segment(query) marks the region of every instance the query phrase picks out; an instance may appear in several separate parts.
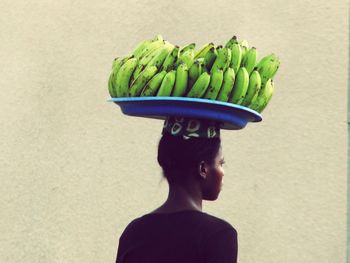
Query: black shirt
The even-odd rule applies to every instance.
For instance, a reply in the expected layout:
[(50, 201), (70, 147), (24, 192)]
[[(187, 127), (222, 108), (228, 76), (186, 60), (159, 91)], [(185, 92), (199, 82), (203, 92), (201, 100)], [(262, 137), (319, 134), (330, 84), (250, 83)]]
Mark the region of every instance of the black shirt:
[(168, 214), (146, 214), (130, 222), (125, 229), (119, 239), (119, 244), (117, 252), (116, 263), (236, 263), (237, 259), (238, 247), (237, 232), (231, 224), (224, 220), (200, 211), (187, 210)]

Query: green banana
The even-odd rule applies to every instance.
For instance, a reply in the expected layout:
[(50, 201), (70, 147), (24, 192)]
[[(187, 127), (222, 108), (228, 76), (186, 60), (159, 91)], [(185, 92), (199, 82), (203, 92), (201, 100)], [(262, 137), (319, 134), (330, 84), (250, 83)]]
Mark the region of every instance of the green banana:
[(224, 47), (221, 46), (223, 45), (219, 45), (217, 48), (217, 56), (211, 68), (210, 73), (217, 69), (221, 69), (224, 71), (229, 67), (231, 60), (231, 49)]
[(204, 59), (202, 58), (198, 58), (200, 59), (195, 59), (193, 64), (192, 65), (189, 69), (188, 74), (188, 89), (190, 89), (196, 81), (198, 78), (203, 72), (204, 63)]
[(274, 83), (272, 79), (271, 80), (271, 85), (269, 85), (269, 91), (265, 101), (261, 106), (261, 108), (260, 106), (257, 110), (260, 114), (263, 111), (270, 101), (272, 97), (274, 89)]
[(204, 58), (206, 54), (210, 49), (214, 47), (214, 43), (213, 42), (209, 42), (211, 43), (208, 43), (202, 46), (199, 50), (195, 51), (195, 54), (194, 59), (199, 58)]
[(254, 69), (250, 75), (249, 78), (249, 82), (247, 92), (241, 104), (243, 106), (248, 106), (257, 96), (261, 88), (261, 78), (259, 72), (258, 72), (255, 67)]
[(154, 59), (156, 60), (156, 56), (157, 58), (164, 50), (168, 50), (169, 47), (164, 44), (161, 45), (161, 46), (155, 49), (154, 49), (148, 53), (140, 59), (138, 64), (131, 78), (132, 81), (136, 79), (141, 72), (145, 69), (150, 61)]
[(176, 60), (177, 60), (179, 52), (179, 48), (180, 48), (177, 44), (168, 55), (164, 61), (163, 66), (162, 64), (161, 70), (169, 71), (173, 69), (174, 69)]
[(238, 43), (242, 48), (242, 59), (243, 59), (245, 55), (249, 48), (249, 45), (247, 40), (243, 40)]
[(255, 47), (251, 47), (253, 48), (248, 49), (247, 53), (245, 55), (242, 60), (241, 65), (241, 66), (245, 67), (249, 75), (252, 72), (254, 67), (256, 63), (257, 57), (257, 51)]
[(128, 95), (128, 91), (129, 87), (130, 79), (137, 65), (138, 61), (138, 59), (133, 57), (133, 58), (128, 59), (120, 68), (117, 75), (115, 88), (118, 95), (118, 96), (123, 97), (127, 97)]
[(141, 41), (131, 53), (133, 56), (139, 59), (143, 53), (147, 51), (146, 48), (153, 42), (155, 41), (151, 39), (146, 39), (148, 40)]
[(233, 45), (238, 43), (237, 38), (238, 37), (234, 36), (230, 39), (229, 39), (225, 45), (226, 48), (232, 49)]
[(203, 98), (215, 100), (218, 95), (220, 91), (221, 86), (223, 82), (223, 70), (219, 69), (213, 71), (209, 85), (209, 86)]
[(113, 81), (114, 75), (112, 71), (111, 73), (108, 80), (108, 86), (109, 94), (113, 99), (113, 97), (117, 97), (117, 94), (114, 93), (114, 85), (112, 79)]
[(274, 77), (279, 67), (280, 63), (279, 58), (273, 55), (268, 55), (269, 58), (263, 58), (264, 61), (258, 64), (256, 67), (259, 72), (261, 77), (262, 83), (264, 83), (269, 79)]
[(121, 65), (125, 63), (125, 61), (127, 61), (129, 59), (134, 57), (132, 54), (131, 56), (121, 57), (116, 57), (113, 61), (112, 67), (112, 71), (114, 71), (116, 73), (120, 69)]
[(123, 63), (123, 58), (125, 61), (125, 58), (117, 57), (113, 60), (113, 61), (111, 74), (110, 74), (108, 82), (109, 93), (111, 97), (118, 97), (118, 94), (116, 93), (115, 86), (115, 81), (116, 75), (118, 71)]
[(186, 64), (185, 63), (181, 63), (176, 69), (176, 78), (175, 85), (171, 94), (171, 96), (184, 96), (186, 92), (188, 84), (188, 68)]
[(176, 71), (174, 70), (170, 70), (172, 71), (167, 72), (164, 78), (158, 91), (156, 96), (170, 96), (172, 92), (175, 83), (176, 75)]
[(204, 55), (204, 64), (208, 72), (210, 72), (211, 69), (213, 64), (216, 59), (217, 55), (217, 51), (215, 47), (211, 47), (213, 48), (210, 48), (208, 52)]
[(256, 65), (255, 68), (256, 66), (259, 70), (263, 64), (267, 62), (266, 61), (270, 59), (274, 59), (277, 58), (275, 54), (273, 53), (271, 53), (265, 56), (261, 59), (260, 60)]
[(188, 97), (201, 98), (205, 93), (209, 85), (211, 76), (207, 72), (203, 72), (198, 78), (192, 87), (186, 95)]
[(260, 90), (258, 95), (255, 100), (251, 102), (251, 103), (248, 107), (256, 111), (261, 112), (261, 108), (265, 108), (268, 102), (271, 98), (273, 91), (273, 83), (272, 79), (268, 79), (268, 80), (265, 84)]
[(165, 41), (163, 40), (157, 39), (159, 40), (152, 40), (151, 42), (147, 42), (145, 43), (131, 54), (135, 54), (134, 57), (138, 58), (140, 62), (142, 58), (148, 55), (155, 50), (165, 45)]
[(234, 104), (238, 104), (242, 103), (243, 100), (248, 88), (249, 82), (249, 75), (245, 67), (240, 67), (236, 75), (236, 77), (234, 85), (232, 92), (230, 96), (229, 102)]
[(112, 73), (111, 72), (112, 77), (109, 80), (109, 85), (110, 93), (112, 97), (120, 97), (120, 93), (119, 95), (118, 92), (116, 88), (117, 84), (116, 85), (117, 74), (119, 71), (122, 65), (129, 59), (133, 57), (132, 55), (130, 56), (116, 58), (113, 62), (113, 66)]
[(165, 45), (164, 48), (159, 49), (159, 50), (155, 56), (148, 62), (145, 68), (146, 70), (148, 67), (155, 66), (158, 68), (162, 68), (161, 67), (166, 58), (171, 52), (174, 49), (170, 46)]
[(192, 49), (193, 51), (195, 48), (196, 44), (194, 43), (190, 43), (182, 47), (179, 51), (179, 56), (180, 56), (185, 52)]
[(231, 48), (231, 58), (230, 67), (232, 67), (235, 71), (236, 72), (238, 71), (241, 64), (242, 56), (243, 53), (241, 45), (237, 44), (239, 43), (234, 43)]
[(272, 70), (272, 74), (271, 72), (270, 78), (273, 78), (277, 72), (278, 68), (279, 70), (280, 62), (279, 57), (278, 59), (274, 66)]
[(181, 55), (180, 54), (176, 63), (176, 67), (177, 66), (182, 63), (185, 63), (189, 69), (191, 67), (194, 61), (194, 49), (190, 49), (186, 51)]
[(134, 97), (139, 96), (147, 82), (157, 73), (158, 69), (156, 66), (150, 66), (145, 69), (145, 70), (141, 72), (137, 78), (131, 83), (129, 90), (129, 97)]
[(230, 68), (227, 68), (223, 75), (223, 82), (216, 100), (226, 102), (228, 101), (233, 88), (236, 76), (233, 68), (229, 67)]
[(164, 70), (157, 73), (157, 74), (152, 77), (152, 78), (145, 86), (142, 90), (140, 96), (155, 96), (167, 72)]
[(120, 57), (117, 57), (113, 60), (111, 69), (115, 68), (113, 67), (117, 65), (119, 60), (120, 60)]

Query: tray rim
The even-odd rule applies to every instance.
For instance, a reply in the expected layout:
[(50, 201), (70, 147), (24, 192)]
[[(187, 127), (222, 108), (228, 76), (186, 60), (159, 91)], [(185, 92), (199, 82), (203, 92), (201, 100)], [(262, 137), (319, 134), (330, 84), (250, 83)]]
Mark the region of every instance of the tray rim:
[(250, 112), (256, 115), (262, 120), (262, 115), (256, 111), (244, 106), (227, 102), (220, 101), (207, 99), (199, 98), (184, 97), (166, 96), (145, 96), (143, 97), (124, 97), (112, 98), (112, 97), (107, 99), (108, 102), (123, 101), (132, 101), (163, 100), (175, 100), (188, 101), (193, 102), (193, 101), (202, 103), (215, 104), (229, 107), (239, 109)]
[[(226, 122), (231, 124), (229, 125), (221, 126), (221, 129), (235, 130), (239, 130), (244, 128), (249, 122), (261, 122), (262, 118), (261, 114), (247, 107), (231, 103), (200, 98), (185, 97), (163, 96), (146, 96), (142, 97), (114, 97), (116, 98), (111, 97), (107, 99), (108, 102), (112, 102), (116, 104), (122, 108), (119, 104), (124, 102), (128, 103), (147, 102), (157, 101), (162, 102), (169, 101), (171, 104), (171, 101), (177, 102), (190, 103), (204, 104), (219, 106), (226, 108), (226, 110), (233, 110), (241, 112), (244, 114), (252, 115), (249, 121), (245, 118), (243, 126), (230, 126), (233, 124), (229, 122)], [(156, 115), (158, 116), (150, 115), (142, 115), (136, 114), (138, 115), (124, 113), (124, 111), (122, 110), (124, 114), (130, 116), (150, 118), (157, 119), (165, 120), (167, 115)]]

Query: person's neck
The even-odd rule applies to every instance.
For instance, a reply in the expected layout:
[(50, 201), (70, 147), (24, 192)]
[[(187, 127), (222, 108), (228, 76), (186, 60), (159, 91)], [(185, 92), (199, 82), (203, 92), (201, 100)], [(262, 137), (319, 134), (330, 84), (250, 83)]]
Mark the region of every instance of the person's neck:
[(202, 197), (200, 189), (192, 184), (191, 186), (187, 185), (183, 185), (173, 184), (169, 186), (169, 192), (168, 197), (164, 204), (161, 207), (173, 210), (197, 210), (202, 211)]

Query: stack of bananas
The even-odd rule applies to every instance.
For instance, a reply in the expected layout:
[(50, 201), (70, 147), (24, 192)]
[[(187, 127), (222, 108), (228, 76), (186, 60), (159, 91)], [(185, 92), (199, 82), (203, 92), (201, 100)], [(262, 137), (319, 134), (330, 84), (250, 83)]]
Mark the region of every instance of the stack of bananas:
[(171, 96), (201, 98), (227, 102), (247, 107), (261, 113), (271, 99), (274, 89), (274, 83), (272, 79), (275, 75), (280, 64), (279, 58), (272, 53), (257, 61), (257, 51), (255, 47), (249, 47), (247, 40), (237, 41), (236, 35), (229, 39), (225, 45), (215, 45), (211, 42), (206, 44), (198, 50), (195, 50), (196, 44), (190, 43), (182, 47), (169, 43), (159, 34), (152, 39), (143, 40), (128, 56), (114, 58), (112, 69), (108, 82), (109, 93), (111, 97), (162, 96)]

